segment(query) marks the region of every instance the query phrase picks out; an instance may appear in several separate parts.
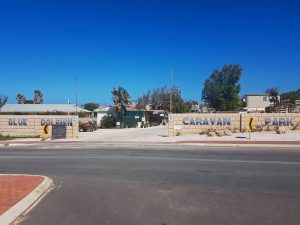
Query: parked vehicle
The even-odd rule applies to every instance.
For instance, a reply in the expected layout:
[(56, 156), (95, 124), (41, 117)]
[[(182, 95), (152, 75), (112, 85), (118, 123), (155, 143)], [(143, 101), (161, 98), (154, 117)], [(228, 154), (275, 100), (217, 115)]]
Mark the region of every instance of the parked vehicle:
[(92, 132), (96, 130), (97, 130), (97, 128), (96, 124), (92, 123), (94, 122), (89, 121), (88, 123), (80, 123), (79, 126), (79, 131), (84, 132)]

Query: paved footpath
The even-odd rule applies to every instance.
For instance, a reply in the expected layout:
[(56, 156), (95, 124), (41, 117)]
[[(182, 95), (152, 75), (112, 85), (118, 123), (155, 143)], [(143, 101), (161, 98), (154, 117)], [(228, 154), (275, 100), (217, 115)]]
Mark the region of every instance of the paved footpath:
[(20, 216), (36, 203), (47, 191), (52, 185), (52, 180), (48, 178), (43, 176), (23, 175), (14, 175), (4, 174), (0, 176), (0, 224), (3, 225), (10, 224), (16, 220)]
[(251, 134), (251, 140), (248, 139), (249, 135), (248, 133), (235, 133), (230, 136), (216, 137), (208, 137), (205, 135), (201, 135), (193, 134), (195, 135), (168, 136), (168, 126), (157, 126), (159, 127), (139, 128), (117, 129), (100, 129), (94, 132), (80, 132), (78, 139), (73, 139), (61, 140), (63, 139), (42, 141), (39, 139), (19, 139), (7, 141), (0, 141), (0, 148), (15, 145), (32, 145), (47, 146), (51, 145), (55, 146), (66, 145), (83, 145), (90, 144), (97, 145), (95, 144), (104, 145), (129, 145), (136, 146), (137, 144), (142, 145), (189, 145), (226, 146), (259, 146), (263, 147), (268, 146), (300, 147), (300, 130), (289, 131), (285, 134), (276, 134), (276, 132), (255, 132)]

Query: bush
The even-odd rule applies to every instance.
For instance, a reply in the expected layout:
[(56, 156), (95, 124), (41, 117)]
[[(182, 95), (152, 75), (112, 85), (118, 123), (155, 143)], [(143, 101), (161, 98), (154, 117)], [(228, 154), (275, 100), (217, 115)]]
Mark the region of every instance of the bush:
[(102, 120), (101, 118), (101, 123), (100, 127), (103, 128), (112, 128), (116, 127), (116, 119), (110, 116), (103, 116)]
[(77, 114), (79, 118), (83, 118), (87, 117), (85, 112), (78, 112)]

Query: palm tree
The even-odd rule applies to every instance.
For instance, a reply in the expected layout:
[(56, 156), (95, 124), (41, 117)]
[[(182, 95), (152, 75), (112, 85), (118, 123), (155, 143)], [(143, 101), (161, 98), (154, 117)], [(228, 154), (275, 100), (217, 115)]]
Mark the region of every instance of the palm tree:
[(113, 98), (114, 103), (116, 108), (117, 117), (120, 122), (124, 121), (123, 120), (123, 117), (126, 111), (126, 105), (130, 105), (131, 103), (130, 98), (131, 100), (131, 98), (128, 92), (123, 87), (119, 87), (117, 88), (113, 88), (113, 90), (111, 91)]
[(17, 103), (20, 104), (26, 104), (27, 102), (27, 100), (25, 96), (21, 94), (17, 94), (16, 97)]
[(39, 90), (35, 90), (34, 93), (34, 104), (43, 104), (43, 99), (44, 101), (43, 97), (43, 93)]
[(6, 96), (0, 96), (0, 109), (7, 103), (8, 97)]

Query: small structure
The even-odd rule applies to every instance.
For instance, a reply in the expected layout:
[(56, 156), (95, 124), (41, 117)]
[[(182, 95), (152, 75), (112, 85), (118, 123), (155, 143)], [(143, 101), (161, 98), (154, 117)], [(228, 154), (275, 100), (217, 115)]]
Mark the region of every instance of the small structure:
[[(270, 95), (266, 94), (248, 94), (243, 97), (243, 100), (245, 104), (245, 110), (248, 112), (265, 112), (266, 108), (272, 106), (273, 104), (270, 100)], [(280, 100), (280, 96), (278, 96), (278, 100)]]
[(120, 126), (126, 128), (131, 128), (142, 127), (144, 125), (145, 121), (145, 111), (126, 111), (125, 115), (123, 117), (123, 121), (121, 122), (124, 124)]
[(189, 111), (193, 112), (197, 112), (195, 113), (200, 112), (200, 106), (198, 105), (192, 105), (191, 108), (192, 109)]
[(164, 110), (145, 110), (145, 122), (149, 124), (151, 126), (155, 126), (165, 124), (167, 120), (167, 115)]
[(123, 117), (123, 127), (126, 128), (144, 127), (147, 126), (156, 126), (164, 124), (167, 117), (164, 111), (162, 110), (130, 110), (132, 111), (127, 111)]
[(116, 115), (115, 106), (99, 106), (98, 109), (94, 110), (94, 111), (96, 114), (97, 122), (97, 126), (100, 126), (101, 125), (101, 121), (104, 116), (111, 116), (115, 118), (116, 118)]
[[(137, 107), (137, 105), (127, 105), (126, 107), (126, 111), (122, 119), (122, 123), (119, 121), (117, 121), (117, 127), (124, 128), (131, 128), (148, 126), (152, 126), (164, 124), (167, 119), (167, 118), (166, 114), (164, 110), (153, 110), (150, 105), (147, 106), (145, 110)], [(108, 106), (99, 106), (99, 108), (95, 110), (94, 111), (96, 115), (95, 116), (97, 119), (97, 126), (101, 126), (101, 121), (104, 116), (110, 116), (116, 119), (118, 119), (117, 117), (116, 108), (113, 104)]]

